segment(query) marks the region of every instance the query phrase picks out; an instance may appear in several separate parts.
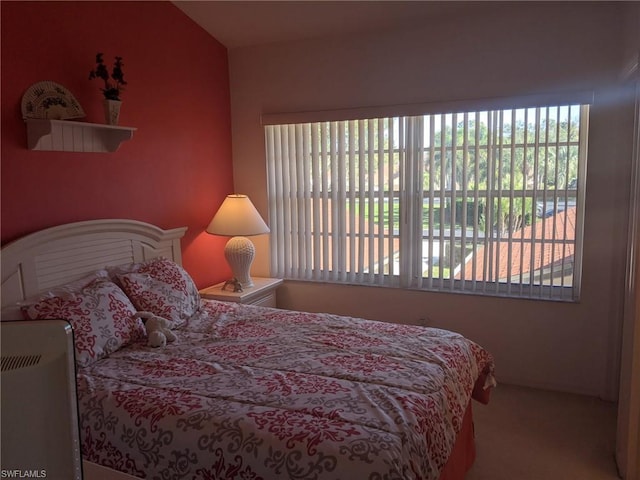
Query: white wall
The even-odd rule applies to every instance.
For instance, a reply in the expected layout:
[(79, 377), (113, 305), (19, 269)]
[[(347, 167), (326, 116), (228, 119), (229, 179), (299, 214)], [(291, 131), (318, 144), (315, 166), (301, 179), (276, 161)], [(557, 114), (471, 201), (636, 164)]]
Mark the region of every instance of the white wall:
[[(279, 290), (279, 302), (284, 308), (327, 311), (403, 323), (419, 323), (424, 317), (432, 325), (459, 331), (487, 347), (495, 356), (499, 381), (578, 392), (614, 398), (617, 392), (629, 185), (632, 109), (623, 92), (614, 89), (623, 62), (622, 9), (619, 4), (599, 2), (487, 4), (487, 14), (444, 20), (412, 30), (233, 49), (230, 53), (235, 190), (249, 195), (263, 215), (268, 215), (263, 131), (260, 114), (498, 97), (591, 89), (596, 91), (590, 127), (582, 301), (576, 304), (492, 298), (479, 296), (289, 282)], [(253, 275), (268, 275), (268, 238), (257, 239), (258, 253)]]

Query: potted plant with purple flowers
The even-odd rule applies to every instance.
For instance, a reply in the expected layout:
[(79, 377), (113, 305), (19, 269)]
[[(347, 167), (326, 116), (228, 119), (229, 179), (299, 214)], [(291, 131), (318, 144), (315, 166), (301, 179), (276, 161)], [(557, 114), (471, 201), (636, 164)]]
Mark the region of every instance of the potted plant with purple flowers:
[(116, 55), (111, 74), (109, 73), (108, 69), (103, 60), (103, 53), (96, 53), (96, 65), (95, 69), (90, 71), (89, 75), (89, 79), (100, 78), (104, 83), (104, 88), (99, 89), (103, 92), (104, 98), (105, 117), (108, 124), (113, 125), (118, 124), (121, 103), (120, 94), (127, 83), (124, 78), (122, 57)]

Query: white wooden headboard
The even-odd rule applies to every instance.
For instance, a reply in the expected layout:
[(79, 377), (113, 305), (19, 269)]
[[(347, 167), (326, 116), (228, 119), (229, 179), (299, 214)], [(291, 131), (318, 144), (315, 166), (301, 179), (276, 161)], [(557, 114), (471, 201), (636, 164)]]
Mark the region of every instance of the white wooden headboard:
[(134, 220), (120, 219), (105, 219), (72, 223), (49, 228), (25, 236), (4, 246), (0, 252), (1, 266), (1, 292), (2, 318), (7, 320), (16, 315), (17, 309), (13, 308), (16, 303), (48, 289), (73, 281), (93, 271), (109, 266), (118, 266), (162, 256), (181, 264), (181, 253), (180, 240), (186, 231), (186, 227), (165, 230), (150, 224)]

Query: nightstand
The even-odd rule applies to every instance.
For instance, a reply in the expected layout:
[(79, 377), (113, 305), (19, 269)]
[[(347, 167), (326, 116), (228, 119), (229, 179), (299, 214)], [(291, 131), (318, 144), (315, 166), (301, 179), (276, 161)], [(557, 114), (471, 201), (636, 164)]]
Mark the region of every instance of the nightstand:
[(254, 287), (244, 288), (242, 292), (234, 292), (228, 288), (227, 290), (222, 290), (224, 282), (212, 286), (199, 291), (202, 298), (209, 299), (269, 307), (276, 308), (276, 290), (278, 286), (282, 284), (283, 280), (274, 278), (253, 278)]

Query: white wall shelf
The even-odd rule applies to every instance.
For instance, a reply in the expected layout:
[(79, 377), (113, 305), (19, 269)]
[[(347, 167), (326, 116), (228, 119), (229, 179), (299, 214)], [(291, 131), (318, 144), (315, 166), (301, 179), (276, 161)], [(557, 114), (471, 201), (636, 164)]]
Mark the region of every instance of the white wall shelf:
[(136, 128), (73, 121), (42, 119), (26, 119), (28, 149), (32, 150), (82, 152), (115, 152), (123, 141), (130, 140)]

